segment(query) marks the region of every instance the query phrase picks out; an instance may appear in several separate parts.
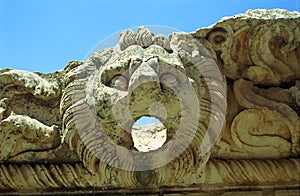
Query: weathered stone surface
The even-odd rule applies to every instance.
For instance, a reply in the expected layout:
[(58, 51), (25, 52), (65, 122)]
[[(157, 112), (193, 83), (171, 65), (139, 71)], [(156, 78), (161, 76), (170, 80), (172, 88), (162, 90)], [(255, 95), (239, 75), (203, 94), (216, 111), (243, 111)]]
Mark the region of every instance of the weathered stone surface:
[[(97, 53), (79, 67), (70, 71), (66, 76), (75, 75), (66, 86), (62, 99), (67, 101), (61, 102), (61, 109), (63, 116), (63, 139), (78, 154), (84, 165), (91, 173), (99, 178), (96, 186), (121, 186), (130, 188), (139, 187), (151, 187), (155, 188), (160, 186), (177, 185), (184, 179), (188, 184), (192, 184), (195, 179), (189, 180), (191, 174), (201, 176), (210, 155), (210, 151), (201, 150), (204, 137), (209, 137), (206, 133), (208, 128), (216, 132), (222, 130), (222, 124), (216, 121), (224, 121), (226, 105), (226, 92), (223, 75), (218, 74), (218, 66), (206, 50), (195, 38), (187, 34), (173, 34), (170, 38), (169, 44), (172, 51), (159, 45), (153, 44), (154, 36), (144, 28), (140, 28), (137, 35), (132, 38), (132, 34), (122, 34), (122, 38), (130, 43), (127, 47), (123, 45), (110, 50)], [(149, 115), (154, 116), (160, 120), (166, 128), (167, 134), (167, 141), (160, 149), (144, 153), (135, 150), (131, 134), (132, 126), (138, 118)], [(165, 108), (165, 113), (155, 109), (150, 113), (149, 108), (158, 103), (162, 104), (160, 108)], [(107, 60), (102, 61), (99, 66), (97, 57), (103, 58), (101, 53), (108, 56)], [(214, 107), (218, 107), (213, 119), (208, 111), (215, 109)], [(209, 75), (210, 79), (206, 83), (202, 77)], [(136, 41), (128, 41), (130, 37)], [(212, 146), (209, 140), (207, 146)], [(129, 45), (134, 42), (138, 45)], [(196, 101), (203, 100), (201, 104)], [(90, 109), (93, 102), (94, 108)], [(199, 113), (205, 114), (200, 117)]]
[[(210, 27), (200, 29), (192, 33), (174, 33), (168, 37), (154, 34), (142, 26), (136, 34), (130, 30), (121, 33), (119, 44), (115, 47), (96, 52), (84, 62), (72, 61), (62, 70), (49, 74), (34, 73), (18, 70), (5, 69), (0, 71), (0, 192), (31, 193), (61, 192), (68, 193), (75, 191), (79, 193), (152, 193), (225, 194), (299, 194), (300, 144), (300, 13), (281, 10), (253, 10), (240, 15), (223, 19)], [(152, 126), (138, 127), (132, 126), (142, 116), (153, 116), (161, 121)], [(158, 142), (149, 144), (150, 139), (154, 139), (157, 133), (161, 134)]]
[(232, 17), (223, 19), (214, 25), (207, 28), (197, 30), (193, 36), (206, 39), (211, 43), (214, 50), (220, 53), (218, 62), (222, 65), (225, 75), (229, 78), (235, 80), (239, 78), (245, 78), (251, 80), (254, 84), (258, 84), (266, 86), (272, 86), (290, 82), (300, 77), (299, 58), (299, 44), (300, 40), (299, 33), (299, 12), (288, 12), (284, 10), (277, 9), (272, 11), (268, 10), (256, 10)]

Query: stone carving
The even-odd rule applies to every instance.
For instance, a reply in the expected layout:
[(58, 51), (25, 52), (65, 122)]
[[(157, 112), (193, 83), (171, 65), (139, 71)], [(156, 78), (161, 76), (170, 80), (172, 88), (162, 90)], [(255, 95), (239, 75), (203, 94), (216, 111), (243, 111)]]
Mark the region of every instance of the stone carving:
[[(77, 155), (67, 150), (67, 145), (61, 145), (61, 136), (60, 131), (62, 122), (59, 113), (59, 107), (60, 103), (63, 72), (57, 72), (49, 74), (33, 73), (25, 71), (5, 69), (0, 71), (0, 87), (1, 91), (0, 98), (0, 142), (1, 140), (0, 162), (12, 161), (15, 162), (25, 162), (54, 161), (54, 162), (78, 160)], [(66, 156), (61, 156), (63, 154)]]
[[(280, 189), (294, 188), (299, 186), (299, 176), (295, 169), (299, 169), (299, 161), (295, 159), (265, 160), (220, 160), (212, 159), (208, 162), (205, 173), (200, 182), (199, 178), (197, 184), (205, 183), (199, 191), (199, 186), (181, 186), (182, 191), (186, 193), (193, 192), (216, 193), (222, 194), (227, 191), (234, 190), (243, 190), (243, 187), (239, 187), (239, 183), (250, 182), (246, 189), (250, 189), (260, 182), (264, 182), (264, 188), (267, 189), (273, 188)], [(130, 192), (135, 190), (122, 188), (116, 189), (112, 189), (99, 187), (95, 178), (78, 162), (73, 164), (39, 164), (33, 165), (25, 164), (15, 165), (17, 164), (0, 165), (1, 179), (0, 187), (2, 191), (7, 191), (11, 189), (21, 189), (25, 187), (29, 187), (38, 191), (51, 188), (55, 191), (59, 189), (63, 188), (62, 192), (75, 191), (73, 189), (91, 191), (90, 187), (94, 187), (93, 191), (105, 193)], [(158, 191), (151, 189), (142, 189), (136, 188), (136, 193), (152, 193)], [(168, 192), (179, 192), (177, 187), (163, 187)], [(279, 178), (280, 175), (280, 182), (275, 183)], [(47, 189), (43, 191), (47, 194)]]
[[(17, 155), (22, 152), (27, 151), (44, 150), (52, 148), (60, 144), (60, 139), (57, 127), (53, 125), (52, 127), (47, 126), (36, 120), (26, 116), (12, 114), (1, 122), (2, 131), (1, 138), (1, 159), (6, 159)], [(12, 144), (11, 137), (14, 141)]]
[[(61, 192), (62, 187), (66, 193), (75, 190), (89, 190), (89, 186), (99, 193), (111, 193), (118, 190), (130, 193), (189, 192), (220, 194), (230, 191), (249, 190), (267, 191), (290, 190), (294, 193), (299, 191), (300, 121), (299, 94), (300, 68), (300, 13), (281, 10), (252, 10), (247, 13), (224, 19), (212, 26), (200, 29), (192, 33), (174, 33), (168, 36), (155, 35), (146, 28), (141, 27), (137, 33), (130, 30), (121, 33), (119, 42), (115, 47), (96, 52), (84, 62), (72, 61), (62, 70), (48, 74), (6, 69), (0, 71), (0, 192), (20, 190)], [(166, 131), (166, 140), (161, 148), (147, 152), (137, 150), (132, 137), (133, 123), (143, 116), (153, 116), (160, 120), (157, 129)], [(149, 130), (150, 135), (157, 130)]]
[[(212, 44), (213, 49), (221, 53), (219, 61), (224, 69), (224, 74), (229, 78), (235, 80), (242, 77), (250, 80), (254, 83), (266, 86), (278, 85), (282, 83), (290, 82), (300, 77), (299, 58), (299, 44), (300, 40), (299, 33), (299, 13), (294, 13), (283, 10), (276, 10), (276, 15), (273, 11), (261, 10), (256, 10), (229, 18), (225, 18), (210, 28), (200, 29), (194, 33), (194, 37), (205, 38)], [(294, 18), (294, 20), (289, 20), (285, 17)]]
[[(121, 34), (121, 38), (125, 41), (115, 48), (108, 51), (103, 51), (95, 54), (81, 66), (71, 71), (71, 75), (77, 75), (67, 86), (61, 100), (68, 100), (61, 103), (61, 107), (63, 115), (64, 133), (64, 141), (70, 144), (71, 149), (75, 149), (83, 163), (91, 172), (100, 171), (101, 176), (108, 171), (109, 175), (103, 178), (101, 184), (111, 184), (116, 181), (126, 186), (152, 186), (173, 184), (182, 178), (185, 173), (203, 170), (209, 157), (210, 152), (204, 150), (200, 158), (200, 148), (207, 129), (217, 132), (217, 128), (222, 129), (217, 121), (221, 121), (225, 118), (226, 93), (221, 73), (214, 78), (214, 70), (210, 70), (208, 66), (218, 69), (215, 63), (203, 46), (192, 37), (186, 34), (173, 34), (169, 42), (166, 37), (159, 36), (165, 42), (156, 42), (158, 39), (148, 30), (140, 27), (139, 32), (135, 35), (130, 31)], [(134, 149), (131, 133), (132, 126), (137, 119), (148, 115), (154, 116), (162, 121), (167, 130), (167, 140), (161, 149), (145, 153), (141, 153)], [(218, 103), (218, 110), (214, 114), (215, 119), (214, 127), (209, 127), (210, 113), (206, 112), (212, 109), (210, 98), (212, 103)], [(196, 73), (198, 68), (202, 75), (209, 74), (214, 83), (201, 81), (201, 75)], [(157, 103), (161, 103), (161, 108), (165, 109), (165, 114), (158, 109), (149, 114), (149, 108)], [(91, 109), (91, 103), (95, 104), (94, 113)], [(116, 176), (111, 176), (112, 171), (119, 174)], [(197, 100), (203, 100), (199, 107)], [(199, 117), (199, 113), (207, 114)], [(180, 170), (180, 165), (185, 165)], [(82, 146), (90, 146), (83, 149)], [(65, 76), (69, 77), (70, 72)], [(165, 156), (165, 160), (160, 159)]]
[[(243, 79), (240, 79), (235, 81), (233, 89), (235, 101), (239, 104), (239, 106), (245, 108), (241, 112), (235, 111), (237, 115), (232, 119), (233, 121), (227, 131), (230, 136), (225, 139), (218, 145), (223, 146), (218, 149), (216, 154), (222, 153), (222, 156), (234, 158), (277, 158), (288, 157), (291, 155), (299, 156), (299, 141), (300, 119), (298, 114), (291, 107), (284, 103), (278, 101), (278, 102), (268, 99), (258, 93), (266, 92), (276, 90), (272, 88), (264, 89), (254, 87), (252, 83)], [(280, 88), (276, 88), (277, 92)], [(276, 99), (276, 95), (272, 99)], [(288, 93), (288, 88), (285, 93)], [(230, 151), (229, 146), (232, 148)]]
[(298, 115), (300, 112), (299, 113), (300, 101), (300, 81), (298, 80), (297, 79), (295, 86), (294, 86), (289, 89), (290, 91), (291, 96), (293, 97), (296, 103), (296, 106), (293, 107), (298, 111)]

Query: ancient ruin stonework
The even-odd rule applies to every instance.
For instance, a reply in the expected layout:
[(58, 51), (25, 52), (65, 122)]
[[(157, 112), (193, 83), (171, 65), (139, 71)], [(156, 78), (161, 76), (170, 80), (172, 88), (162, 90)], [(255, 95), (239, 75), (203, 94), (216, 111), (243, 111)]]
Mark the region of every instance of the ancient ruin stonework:
[[(62, 70), (47, 74), (8, 69), (0, 69), (0, 194), (16, 193), (21, 194), (71, 194), (75, 193), (148, 194), (230, 195), (234, 194), (269, 195), (299, 195), (300, 167), (300, 13), (277, 10), (251, 10), (243, 14), (225, 18), (210, 27), (202, 28), (191, 33), (174, 33), (168, 36), (154, 34), (144, 27), (140, 27), (137, 34), (130, 30), (122, 32), (118, 43), (115, 47), (97, 51), (84, 62), (72, 61)], [(162, 146), (146, 152), (139, 151), (132, 135), (137, 131), (141, 146), (162, 130), (166, 134)], [(153, 116), (161, 121), (148, 127), (134, 127), (134, 123), (143, 116)]]

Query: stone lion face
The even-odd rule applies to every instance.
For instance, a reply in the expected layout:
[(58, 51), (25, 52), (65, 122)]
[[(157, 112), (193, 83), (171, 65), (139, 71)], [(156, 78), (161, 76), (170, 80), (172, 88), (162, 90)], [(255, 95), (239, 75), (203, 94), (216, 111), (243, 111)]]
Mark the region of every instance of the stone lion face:
[[(185, 165), (185, 171), (197, 166), (205, 163), (209, 154), (209, 149), (200, 153), (200, 149), (207, 148), (216, 140), (209, 137), (216, 137), (218, 131), (206, 135), (207, 130), (214, 130), (221, 129), (219, 123), (211, 127), (210, 122), (223, 119), (225, 111), (218, 112), (212, 117), (210, 112), (215, 106), (211, 103), (216, 103), (216, 96), (226, 96), (226, 92), (219, 92), (222, 86), (218, 88), (218, 79), (214, 80), (214, 66), (217, 67), (213, 59), (201, 44), (193, 38), (179, 34), (169, 38), (159, 35), (155, 36), (146, 29), (142, 28), (136, 35), (131, 31), (122, 32), (119, 44), (114, 48), (97, 52), (82, 65), (75, 68), (67, 74), (67, 86), (63, 96), (62, 111), (64, 118), (64, 136), (70, 147), (75, 149), (87, 167), (95, 171), (95, 163), (100, 162), (125, 170), (136, 171), (145, 171), (163, 167), (176, 168), (174, 164)], [(167, 140), (161, 148), (146, 153), (140, 152), (133, 147), (132, 130), (134, 123), (140, 118), (145, 116), (156, 117), (165, 127), (167, 134)], [(225, 103), (217, 102), (218, 107), (224, 107)], [(68, 102), (63, 100), (73, 100)], [(203, 142), (204, 137), (207, 141)]]
[[(100, 68), (99, 73), (95, 80), (100, 82), (94, 86), (94, 95), (97, 105), (96, 110), (103, 129), (114, 141), (116, 144), (124, 146), (128, 149), (132, 149), (131, 129), (135, 121), (144, 116), (153, 116), (160, 120), (167, 129), (168, 141), (175, 134), (179, 127), (180, 120), (184, 114), (183, 110), (191, 110), (187, 101), (187, 96), (193, 96), (188, 100), (197, 103), (198, 97), (194, 91), (192, 84), (193, 80), (189, 78), (183, 65), (176, 53), (169, 53), (163, 48), (157, 45), (153, 45), (145, 49), (140, 46), (135, 45), (127, 48), (123, 51), (112, 56), (105, 66)], [(198, 112), (194, 111), (195, 115)]]

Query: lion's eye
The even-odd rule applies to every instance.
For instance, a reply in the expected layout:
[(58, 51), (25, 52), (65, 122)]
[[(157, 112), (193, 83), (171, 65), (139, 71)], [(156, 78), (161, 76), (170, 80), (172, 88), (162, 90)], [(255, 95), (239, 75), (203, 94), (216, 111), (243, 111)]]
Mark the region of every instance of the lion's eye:
[(177, 85), (177, 80), (175, 76), (171, 73), (166, 73), (160, 76), (160, 83), (169, 87), (173, 87)]
[(124, 90), (124, 91), (128, 89), (128, 79), (123, 75), (117, 75), (115, 76), (111, 79), (110, 86), (119, 90)]

